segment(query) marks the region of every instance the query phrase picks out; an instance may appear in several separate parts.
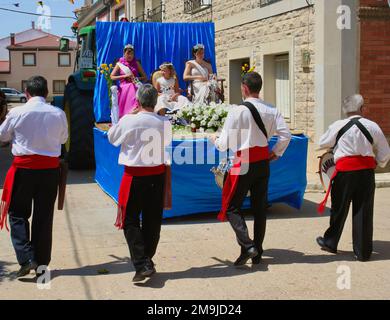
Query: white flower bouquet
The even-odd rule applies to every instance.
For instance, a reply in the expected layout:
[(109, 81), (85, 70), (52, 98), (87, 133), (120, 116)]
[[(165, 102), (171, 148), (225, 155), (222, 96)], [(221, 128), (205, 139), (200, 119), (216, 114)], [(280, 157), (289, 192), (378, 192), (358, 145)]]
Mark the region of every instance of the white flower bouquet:
[(178, 112), (177, 116), (186, 120), (190, 124), (192, 131), (200, 130), (201, 131), (216, 131), (223, 126), (226, 117), (231, 106), (223, 103), (217, 104), (213, 102), (210, 105), (202, 104), (189, 105), (183, 108)]

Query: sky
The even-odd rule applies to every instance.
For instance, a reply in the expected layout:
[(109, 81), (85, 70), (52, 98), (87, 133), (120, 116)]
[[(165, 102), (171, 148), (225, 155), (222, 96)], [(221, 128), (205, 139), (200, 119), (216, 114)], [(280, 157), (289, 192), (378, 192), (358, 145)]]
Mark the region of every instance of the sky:
[[(51, 18), (51, 20), (48, 24), (42, 17), (17, 13), (0, 10), (0, 21), (1, 25), (0, 30), (0, 38), (8, 37), (10, 33), (15, 33), (30, 29), (33, 21), (35, 22), (36, 27), (39, 23), (45, 27), (50, 28), (50, 30), (43, 30), (60, 36), (72, 36), (73, 34), (70, 28), (75, 20), (70, 18), (66, 19)], [(38, 1), (28, 0), (0, 0), (0, 8), (3, 8), (28, 12), (35, 13), (39, 12), (40, 14), (45, 10), (53, 15), (74, 17), (73, 10), (82, 6), (85, 0), (75, 0), (73, 5), (69, 0), (43, 0), (44, 7), (38, 6)], [(19, 7), (12, 6), (15, 3), (19, 3)]]

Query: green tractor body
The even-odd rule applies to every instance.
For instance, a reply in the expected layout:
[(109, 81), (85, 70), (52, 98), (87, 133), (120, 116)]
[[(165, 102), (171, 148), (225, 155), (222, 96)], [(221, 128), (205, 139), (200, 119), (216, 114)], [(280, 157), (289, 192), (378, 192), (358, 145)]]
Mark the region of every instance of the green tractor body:
[(67, 142), (64, 147), (64, 154), (70, 169), (91, 169), (95, 168), (94, 152), (93, 129), (95, 120), (93, 106), (94, 89), (96, 80), (96, 51), (95, 30), (95, 26), (87, 26), (79, 30), (77, 38), (77, 53), (75, 63), (74, 73), (69, 76), (63, 97), (58, 97), (54, 100), (54, 104), (62, 108), (65, 112), (67, 116), (69, 131), (69, 137)]

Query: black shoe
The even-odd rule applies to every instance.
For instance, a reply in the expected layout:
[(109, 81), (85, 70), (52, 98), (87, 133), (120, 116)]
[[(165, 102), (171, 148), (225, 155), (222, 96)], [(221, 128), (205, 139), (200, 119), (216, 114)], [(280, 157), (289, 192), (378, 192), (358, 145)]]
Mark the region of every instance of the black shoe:
[(252, 258), (252, 264), (255, 265), (260, 264), (260, 263), (262, 259), (261, 255), (259, 253), (258, 255)]
[(317, 240), (318, 245), (320, 246), (322, 250), (335, 254), (337, 253), (337, 250), (335, 249), (333, 249), (329, 247), (325, 244), (325, 239), (322, 237), (317, 237), (316, 242)]
[(251, 258), (253, 258), (258, 255), (258, 252), (255, 247), (250, 247), (246, 252), (242, 253), (241, 254), (234, 263), (235, 266), (240, 266), (245, 265), (247, 261)]
[(144, 266), (141, 270), (141, 274), (146, 277), (151, 277), (155, 272), (156, 274), (156, 270), (155, 267), (151, 264), (148, 264)]
[(139, 271), (137, 271), (134, 276), (132, 281), (134, 282), (138, 282), (142, 281), (146, 279), (146, 276), (142, 275), (143, 274)]
[(16, 277), (18, 278), (23, 277), (29, 274), (31, 270), (34, 270), (38, 268), (38, 264), (35, 261), (31, 260), (30, 261), (23, 265), (17, 273)]
[(134, 277), (133, 278), (133, 282), (139, 282), (145, 280), (146, 277), (151, 277), (155, 272), (156, 274), (156, 269), (151, 264), (147, 264), (138, 271), (136, 273)]

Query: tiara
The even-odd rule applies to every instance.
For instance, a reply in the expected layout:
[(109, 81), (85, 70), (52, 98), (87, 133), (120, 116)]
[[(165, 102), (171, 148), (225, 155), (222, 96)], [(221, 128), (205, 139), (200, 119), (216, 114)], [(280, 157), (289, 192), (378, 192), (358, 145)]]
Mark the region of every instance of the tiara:
[(161, 69), (165, 67), (173, 67), (173, 64), (171, 63), (164, 63), (160, 65), (159, 68)]
[(134, 46), (130, 44), (127, 44), (124, 48), (125, 50), (130, 49), (134, 50)]
[(193, 49), (197, 50), (202, 49), (204, 49), (206, 47), (202, 44), (198, 44), (194, 46)]

